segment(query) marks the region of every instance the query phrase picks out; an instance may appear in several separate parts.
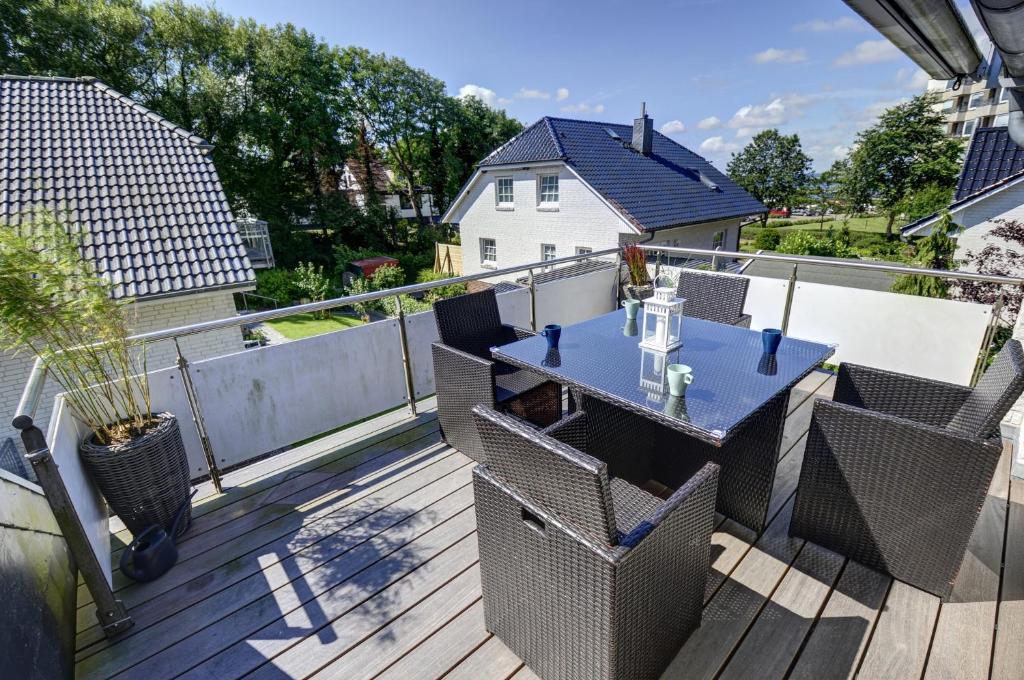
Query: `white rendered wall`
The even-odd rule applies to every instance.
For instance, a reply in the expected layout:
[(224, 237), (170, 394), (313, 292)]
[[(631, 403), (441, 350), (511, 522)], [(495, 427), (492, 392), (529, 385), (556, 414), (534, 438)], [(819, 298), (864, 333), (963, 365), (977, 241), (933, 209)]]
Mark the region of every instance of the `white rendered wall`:
[[(511, 172), (489, 171), (478, 178), (463, 201), (458, 221), (462, 245), (464, 273), (468, 275), (486, 270), (481, 264), (480, 238), (494, 238), (497, 246), (496, 268), (508, 267), (542, 260), (541, 244), (554, 244), (557, 257), (574, 255), (578, 246), (598, 250), (619, 247), (619, 233), (637, 233), (628, 225), (570, 171), (561, 166), (549, 166), (532, 170)], [(550, 174), (559, 173), (559, 203), (557, 211), (537, 208), (537, 177), (539, 173)], [(497, 209), (495, 201), (494, 178), (512, 176), (514, 183), (514, 209)], [(521, 273), (507, 278), (517, 278)]]
[(1000, 239), (985, 236), (995, 225), (996, 219), (1024, 221), (1024, 183), (1007, 188), (952, 214), (953, 220), (966, 229), (957, 238), (956, 258), (966, 259), (968, 252), (978, 252), (988, 245), (993, 244), (1020, 250), (1020, 245), (1010, 244)]

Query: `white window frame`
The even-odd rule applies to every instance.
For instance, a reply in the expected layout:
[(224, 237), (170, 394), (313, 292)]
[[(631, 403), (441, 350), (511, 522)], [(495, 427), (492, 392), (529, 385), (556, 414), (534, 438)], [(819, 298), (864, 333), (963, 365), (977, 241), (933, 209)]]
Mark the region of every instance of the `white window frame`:
[(725, 243), (727, 235), (727, 230), (721, 230), (714, 233), (712, 239), (711, 250), (716, 250), (719, 248), (725, 248)]
[(577, 246), (575, 248), (575, 255), (585, 255), (593, 253), (593, 247)]
[[(506, 210), (510, 210), (514, 208), (514, 181), (512, 176), (496, 176), (494, 181), (495, 193), (495, 204), (498, 209)], [(502, 200), (504, 192), (501, 189), (501, 183), (508, 181), (508, 189), (507, 196), (508, 200)]]
[(546, 262), (557, 258), (557, 249), (555, 244), (541, 243), (541, 261)]
[(1005, 87), (1001, 87), (999, 92), (998, 103), (1003, 103), (1009, 101), (1009, 90)]
[(970, 95), (968, 101), (968, 110), (972, 110), (981, 107), (984, 96), (985, 92), (977, 92)]
[(968, 137), (972, 136), (976, 128), (977, 124), (977, 119), (971, 119), (963, 122), (960, 134), (963, 137)]
[[(558, 173), (546, 173), (537, 175), (537, 197), (538, 207), (550, 209), (558, 207), (560, 196), (560, 182)], [(545, 200), (545, 190), (544, 186), (545, 180), (550, 180), (554, 179), (554, 192), (548, 191), (548, 200)], [(551, 199), (553, 192), (553, 201)]]
[(1003, 114), (998, 114), (994, 117), (993, 122), (993, 127), (1004, 127), (1008, 125), (1008, 113), (1001, 113)]
[[(492, 238), (480, 237), (479, 241), (481, 265), (485, 267), (496, 267), (497, 263), (497, 253), (496, 240)], [(488, 258), (489, 253), (492, 257)]]

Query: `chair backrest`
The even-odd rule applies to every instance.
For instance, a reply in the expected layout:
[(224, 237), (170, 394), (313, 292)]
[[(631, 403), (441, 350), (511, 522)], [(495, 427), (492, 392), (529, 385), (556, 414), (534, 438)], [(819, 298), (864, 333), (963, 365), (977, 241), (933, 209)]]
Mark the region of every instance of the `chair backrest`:
[(959, 410), (950, 421), (948, 428), (961, 434), (986, 439), (998, 433), (1000, 423), (1008, 411), (1024, 391), (1024, 349), (1019, 341), (1012, 339), (1007, 342), (978, 382)]
[(617, 539), (609, 479), (606, 464), (541, 433), (527, 424), (478, 404), (473, 411), (485, 454), (486, 466), (494, 475), (555, 517), (576, 529), (613, 546)]
[(677, 295), (686, 299), (683, 312), (687, 316), (728, 324), (734, 323), (743, 313), (749, 281), (746, 277), (713, 273), (689, 269), (684, 269), (680, 271), (677, 287)]
[(436, 301), (433, 306), (440, 342), (483, 358), (490, 358), (489, 347), (500, 343), (502, 327), (496, 296), (492, 288), (477, 293), (467, 294)]

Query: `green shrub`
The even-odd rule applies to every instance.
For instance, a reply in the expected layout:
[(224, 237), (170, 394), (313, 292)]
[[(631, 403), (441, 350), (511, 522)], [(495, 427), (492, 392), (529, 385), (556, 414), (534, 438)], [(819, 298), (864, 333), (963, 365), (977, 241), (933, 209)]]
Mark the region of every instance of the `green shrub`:
[[(412, 314), (420, 312), (429, 311), (432, 307), (430, 302), (419, 300), (408, 295), (401, 295), (403, 313), (408, 314)], [(394, 296), (381, 299), (383, 309), (389, 316), (397, 316), (397, 309)]]
[[(300, 262), (293, 274), (294, 283), (302, 298), (307, 299), (312, 302), (319, 302), (327, 299), (333, 288), (330, 281), (326, 276), (322, 265), (318, 267), (308, 262)], [(327, 319), (330, 314), (329, 310), (321, 310), (313, 313), (314, 319)]]
[(383, 290), (400, 287), (405, 285), (406, 275), (402, 268), (397, 266), (388, 264), (380, 267), (376, 269), (371, 278), (372, 285), (375, 290)]
[(399, 266), (405, 274), (403, 282), (411, 282), (415, 281), (420, 271), (424, 269), (433, 267), (435, 255), (432, 244), (430, 250), (417, 253), (401, 253), (393, 256), (399, 261)]
[(846, 258), (853, 255), (850, 245), (850, 234), (848, 228), (837, 234), (830, 229), (823, 236), (807, 231), (796, 231), (788, 233), (781, 241), (778, 247), (778, 252), (789, 254)]
[(759, 231), (754, 239), (754, 245), (757, 249), (766, 250), (776, 250), (779, 246), (781, 239), (780, 233), (773, 227), (768, 227)]
[[(371, 281), (363, 277), (356, 277), (352, 282), (345, 290), (345, 296), (354, 296), (374, 291), (375, 289)], [(363, 321), (369, 321), (371, 312), (379, 310), (383, 308), (380, 300), (372, 300), (364, 302), (352, 304), (351, 306)]]
[(299, 295), (294, 276), (291, 272), (285, 269), (276, 268), (272, 269), (260, 270), (256, 272), (256, 293), (263, 296), (277, 300), (280, 305), (287, 306)]

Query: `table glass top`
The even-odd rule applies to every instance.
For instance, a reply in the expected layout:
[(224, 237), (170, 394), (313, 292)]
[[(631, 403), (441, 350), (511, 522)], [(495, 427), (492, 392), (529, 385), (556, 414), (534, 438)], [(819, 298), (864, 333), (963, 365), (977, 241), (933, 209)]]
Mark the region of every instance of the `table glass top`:
[[(556, 381), (577, 387), (596, 397), (640, 409), (685, 430), (699, 429), (713, 440), (723, 441), (731, 430), (778, 393), (787, 389), (832, 355), (835, 347), (784, 336), (775, 356), (764, 355), (761, 332), (687, 317), (682, 322), (682, 346), (665, 354), (638, 346), (641, 321), (628, 322), (623, 309), (562, 329), (558, 350), (548, 350), (546, 337), (533, 337), (493, 349), (494, 358), (548, 375)], [(690, 365), (694, 378), (682, 397), (670, 397), (666, 369), (669, 364)]]

